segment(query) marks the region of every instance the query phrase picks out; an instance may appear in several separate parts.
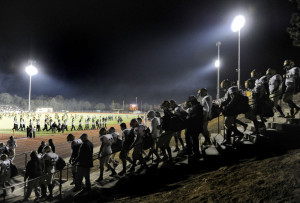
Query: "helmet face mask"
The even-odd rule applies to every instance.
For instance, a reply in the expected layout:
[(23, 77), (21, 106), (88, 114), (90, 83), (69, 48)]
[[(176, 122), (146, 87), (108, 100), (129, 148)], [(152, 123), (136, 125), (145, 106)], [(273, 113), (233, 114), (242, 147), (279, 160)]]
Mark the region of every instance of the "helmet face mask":
[(255, 68), (254, 70), (252, 70), (251, 74), (251, 78), (257, 79), (261, 77), (260, 71), (259, 73)]
[(202, 88), (198, 90), (198, 92), (197, 96), (199, 97), (199, 96), (203, 97), (207, 95), (207, 89), (206, 88)]
[(187, 101), (188, 104), (192, 106), (194, 104), (198, 102), (196, 97), (193, 95), (189, 96), (189, 97)]
[(253, 89), (255, 86), (254, 82), (252, 81), (254, 80), (249, 79), (245, 81), (245, 87), (249, 90)]
[(164, 101), (163, 101), (161, 105), (161, 109), (169, 109), (170, 107), (170, 102), (166, 100)]
[(227, 79), (225, 80), (223, 80), (220, 85), (221, 88), (226, 91), (230, 86), (231, 88), (232, 83)]
[(294, 67), (295, 63), (291, 60), (287, 59), (289, 60), (285, 60), (283, 66), (285, 68), (282, 68), (286, 70), (287, 68), (287, 70), (293, 67)]
[(266, 75), (269, 76), (273, 76), (277, 73), (276, 72), (274, 69), (268, 68), (266, 72)]

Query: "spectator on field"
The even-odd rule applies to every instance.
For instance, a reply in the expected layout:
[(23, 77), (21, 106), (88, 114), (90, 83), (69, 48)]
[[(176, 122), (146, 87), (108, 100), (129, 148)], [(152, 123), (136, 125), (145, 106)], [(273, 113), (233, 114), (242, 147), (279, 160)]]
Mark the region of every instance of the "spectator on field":
[(88, 139), (88, 135), (86, 134), (82, 134), (80, 138), (82, 141), (83, 142), (79, 150), (79, 152), (78, 156), (75, 160), (74, 163), (78, 163), (78, 168), (77, 175), (75, 183), (75, 187), (73, 190), (73, 192), (77, 192), (81, 190), (83, 177), (85, 177), (86, 185), (85, 190), (91, 190), (90, 173), (90, 168), (93, 167), (93, 145)]
[(101, 128), (99, 132), (101, 145), (98, 156), (99, 157), (100, 167), (100, 175), (98, 179), (95, 181), (99, 182), (103, 180), (104, 166), (105, 165), (108, 169), (112, 171), (112, 174), (109, 176), (113, 176), (117, 174), (116, 173), (113, 167), (109, 164), (110, 156), (112, 153), (112, 151), (111, 146), (114, 140), (111, 134), (107, 134), (107, 132), (105, 128)]
[(50, 146), (53, 153), (55, 153), (55, 146), (52, 139), (49, 139), (48, 142), (48, 146)]
[(69, 163), (72, 164), (72, 168), (73, 182), (72, 180), (71, 185), (75, 184), (76, 177), (77, 171), (77, 164), (74, 164), (75, 160), (78, 156), (79, 150), (82, 143), (82, 140), (80, 139), (75, 139), (75, 136), (73, 134), (69, 134), (67, 137), (67, 141), (70, 142), (71, 142), (71, 149), (72, 153), (70, 159), (69, 158)]
[(30, 138), (30, 129), (28, 125), (26, 128), (27, 138)]
[(39, 153), (37, 154), (42, 154), (43, 152), (43, 150), (46, 145), (47, 144), (43, 141), (42, 141), (40, 146), (39, 147), (37, 152)]
[[(56, 153), (52, 152), (51, 148), (50, 146), (46, 146), (44, 149), (44, 153), (45, 153), (42, 158), (42, 159), (44, 162), (45, 166), (44, 170), (47, 175), (46, 176), (46, 184), (48, 187), (49, 192), (49, 196), (47, 197), (49, 200), (53, 199), (53, 189), (55, 185), (54, 182), (54, 177), (56, 170), (56, 163), (59, 157)], [(45, 196), (47, 194), (42, 194), (42, 196)]]
[(37, 151), (32, 151), (30, 155), (31, 159), (27, 164), (26, 166), (26, 170), (24, 178), (24, 183), (28, 178), (28, 181), (27, 190), (23, 201), (28, 201), (28, 199), (30, 196), (33, 189), (34, 189), (36, 197), (35, 201), (39, 199), (40, 197), (40, 185), (44, 183), (43, 182), (42, 178), (37, 178), (40, 177), (43, 175), (44, 166), (42, 162), (38, 157), (38, 155)]
[(14, 136), (10, 136), (9, 140), (7, 142), (6, 146), (7, 150), (10, 150), (10, 148), (13, 152), (13, 157), (15, 154), (15, 150), (17, 146), (16, 139), (15, 141)]
[[(4, 188), (8, 186), (12, 186), (11, 185), (9, 181), (10, 181), (11, 172), (10, 167), (11, 163), (6, 154), (2, 154), (1, 156), (0, 171), (0, 185), (3, 189)], [(11, 187), (11, 191), (13, 192), (15, 188), (16, 187)], [(6, 190), (3, 190), (3, 195), (6, 195)]]
[(32, 134), (34, 139), (36, 136), (36, 128), (35, 125), (32, 129)]

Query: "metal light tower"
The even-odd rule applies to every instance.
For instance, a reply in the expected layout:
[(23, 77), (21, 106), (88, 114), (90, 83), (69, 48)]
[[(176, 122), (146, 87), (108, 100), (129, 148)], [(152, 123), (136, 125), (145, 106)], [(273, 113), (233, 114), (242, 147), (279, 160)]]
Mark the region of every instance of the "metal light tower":
[(237, 68), (238, 74), (238, 79), (237, 83), (239, 90), (240, 88), (240, 30), (244, 27), (245, 23), (245, 17), (241, 15), (239, 15), (235, 17), (231, 25), (231, 28), (233, 32), (238, 32), (238, 70)]
[(220, 95), (220, 49), (221, 43), (219, 40), (216, 44), (216, 45), (218, 48), (218, 58), (215, 63), (215, 67), (217, 68), (217, 94), (216, 98), (219, 99)]
[(30, 112), (30, 107), (31, 91), (31, 77), (37, 74), (38, 72), (37, 68), (36, 67), (32, 65), (32, 61), (30, 61), (30, 65), (28, 65), (25, 69), (26, 73), (30, 76), (29, 87), (29, 101), (28, 108), (28, 112)]

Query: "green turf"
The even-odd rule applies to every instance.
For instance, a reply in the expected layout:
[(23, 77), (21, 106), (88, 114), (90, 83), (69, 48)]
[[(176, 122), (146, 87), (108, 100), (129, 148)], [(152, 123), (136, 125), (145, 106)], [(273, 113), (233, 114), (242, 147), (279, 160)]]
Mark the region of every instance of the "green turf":
[[(80, 117), (83, 116), (82, 123), (82, 127), (85, 128), (85, 120), (89, 115), (92, 119), (95, 115), (95, 120), (100, 119), (100, 115), (102, 117), (110, 116), (110, 115), (114, 116), (114, 120), (112, 121), (107, 121), (107, 126), (118, 124), (116, 118), (115, 120), (115, 116), (121, 116), (123, 120), (125, 123), (129, 122), (132, 118), (136, 118), (138, 116), (135, 114), (118, 114), (98, 113), (68, 113), (67, 125), (69, 131), (64, 131), (64, 133), (69, 133), (71, 128), (72, 122), (72, 116), (78, 115), (77, 116), (77, 118), (74, 118), (76, 130), (78, 128)], [(13, 129), (14, 120), (14, 116), (8, 116), (3, 115), (1, 120), (0, 121), (0, 134), (13, 134), (12, 127)], [(53, 134), (52, 131), (43, 131), (39, 132), (37, 131), (35, 136), (49, 135)], [(28, 115), (23, 116), (23, 117), (25, 121), (25, 126), (29, 126), (29, 120), (32, 119), (33, 121), (33, 115), (27, 116)], [(44, 125), (45, 115), (47, 114), (39, 114), (41, 115), (40, 120), (41, 129), (43, 129)], [(52, 117), (53, 121), (57, 122), (58, 124), (58, 120), (55, 117), (55, 113), (48, 113), (48, 115)], [(26, 131), (16, 131), (15, 134), (22, 134), (26, 135)], [(57, 113), (61, 121), (64, 114), (65, 113)], [(18, 126), (19, 126), (20, 116), (18, 113), (17, 118), (18, 122)], [(32, 126), (36, 126), (36, 121), (34, 121)], [(90, 130), (92, 126), (92, 123), (90, 120)], [(63, 132), (57, 132), (54, 134), (60, 134)]]

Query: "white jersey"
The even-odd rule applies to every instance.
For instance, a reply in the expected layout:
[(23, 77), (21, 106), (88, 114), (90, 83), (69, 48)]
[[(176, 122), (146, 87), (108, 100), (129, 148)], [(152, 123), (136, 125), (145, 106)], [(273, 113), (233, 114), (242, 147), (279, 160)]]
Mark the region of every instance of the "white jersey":
[(152, 118), (150, 122), (151, 122), (150, 128), (149, 126), (150, 132), (151, 134), (153, 139), (156, 138), (160, 137), (160, 129), (159, 131), (158, 127), (160, 124), (160, 119), (156, 117)]
[(58, 162), (59, 157), (56, 153), (50, 152), (46, 153), (42, 158), (44, 161), (48, 162), (48, 164), (46, 170), (46, 171), (51, 173), (55, 173), (56, 169), (55, 167), (56, 165), (57, 160)]
[(205, 119), (208, 118), (208, 120), (211, 116), (212, 102), (212, 97), (209, 95), (206, 96), (202, 98), (201, 96), (199, 100), (200, 100), (200, 103), (203, 107), (203, 114)]
[(71, 144), (71, 148), (72, 150), (77, 147), (81, 145), (82, 144), (82, 140), (80, 139), (76, 139), (72, 141)]
[(174, 112), (184, 112), (185, 111), (181, 104), (179, 104), (176, 108), (175, 106)]
[(1, 161), (0, 165), (1, 169), (0, 172), (1, 170), (1, 175), (6, 175), (7, 171), (8, 173), (10, 168), (10, 164), (11, 164), (9, 159), (8, 159), (4, 161)]
[(296, 81), (296, 78), (300, 77), (300, 71), (298, 67), (294, 67), (286, 71), (286, 77), (285, 84), (287, 87), (292, 86), (294, 86)]
[(268, 77), (265, 75), (255, 81), (255, 83), (266, 84), (268, 83)]
[(115, 142), (116, 144), (117, 140), (121, 140), (120, 134), (118, 132), (114, 132), (113, 134), (112, 132), (112, 136), (114, 140), (114, 144)]
[(272, 76), (269, 81), (269, 86), (270, 94), (272, 94), (276, 92), (277, 91), (279, 91), (279, 87), (282, 82), (282, 78), (281, 75), (277, 74), (273, 76)]
[(15, 140), (8, 140), (7, 143), (7, 145), (6, 145), (8, 149), (10, 149), (14, 150), (17, 146), (17, 144)]
[(100, 141), (103, 143), (107, 143), (108, 144), (113, 142), (113, 138), (112, 134), (105, 134), (107, 135), (103, 135), (100, 137)]
[(122, 141), (124, 142), (125, 141), (125, 137), (130, 133), (130, 129), (124, 129), (122, 132)]
[(102, 135), (100, 138), (100, 142), (102, 143), (100, 149), (102, 150), (99, 155), (101, 157), (106, 156), (112, 154), (112, 151), (111, 146), (114, 141), (113, 136), (110, 134), (105, 134), (107, 135)]
[[(251, 98), (252, 96), (252, 100), (257, 99), (259, 99), (263, 97), (266, 93), (266, 91), (263, 84), (261, 83), (257, 83), (259, 84), (256, 84), (252, 91)], [(256, 98), (254, 97), (254, 93), (257, 97)]]
[(145, 134), (145, 130), (146, 128), (144, 124), (139, 124), (139, 126), (134, 129), (134, 132), (137, 138), (135, 139), (137, 139), (136, 144), (140, 144), (143, 143), (143, 137)]
[(239, 90), (237, 86), (233, 86), (231, 87), (227, 90), (227, 91), (229, 95), (235, 94), (240, 92), (239, 91)]

